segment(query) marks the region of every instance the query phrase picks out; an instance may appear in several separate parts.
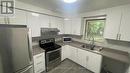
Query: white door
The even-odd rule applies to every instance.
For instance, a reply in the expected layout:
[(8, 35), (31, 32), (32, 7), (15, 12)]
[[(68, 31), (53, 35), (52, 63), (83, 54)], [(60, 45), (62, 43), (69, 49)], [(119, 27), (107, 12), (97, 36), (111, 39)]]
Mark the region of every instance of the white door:
[(40, 13), (39, 17), (40, 27), (43, 28), (49, 28), (49, 26), (50, 20), (48, 19), (50, 19), (49, 16), (45, 15), (41, 15)]
[(100, 73), (101, 69), (102, 61), (102, 56), (94, 53), (88, 52), (89, 57), (88, 58), (87, 65), (87, 69), (88, 69), (95, 73)]
[[(31, 28), (32, 36), (33, 37), (39, 37), (41, 35), (40, 32), (40, 25), (41, 27), (38, 14), (34, 14), (36, 13), (32, 14), (31, 12), (28, 12), (27, 17), (28, 21), (27, 19), (28, 25), (28, 27)], [(35, 17), (35, 15), (36, 15), (36, 16)]]
[(126, 5), (123, 9), (123, 12), (121, 24), (120, 29), (120, 40), (126, 41), (130, 41), (130, 5), (127, 6)]
[(13, 17), (8, 17), (10, 18), (9, 21), (10, 24), (19, 25), (27, 25), (27, 12), (22, 10), (17, 10), (16, 8), (15, 13)]
[(65, 59), (70, 57), (70, 50), (68, 45), (64, 45), (66, 46), (62, 46), (62, 58), (61, 56), (62, 61)]
[(70, 59), (75, 62), (77, 63), (77, 53), (78, 49), (74, 47), (70, 46), (69, 47), (70, 51), (70, 55), (69, 59)]
[(122, 7), (113, 7), (115, 8), (111, 8), (107, 9), (107, 13), (106, 22), (104, 34), (104, 38), (108, 39), (112, 39), (116, 40), (117, 39), (117, 35), (119, 32), (120, 25), (122, 13)]

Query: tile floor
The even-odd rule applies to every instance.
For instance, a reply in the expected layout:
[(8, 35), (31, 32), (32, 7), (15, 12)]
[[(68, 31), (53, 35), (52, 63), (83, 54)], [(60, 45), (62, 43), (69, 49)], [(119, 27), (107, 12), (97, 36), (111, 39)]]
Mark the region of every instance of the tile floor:
[(83, 67), (68, 59), (67, 59), (65, 60), (58, 66), (54, 69), (46, 73), (93, 73)]

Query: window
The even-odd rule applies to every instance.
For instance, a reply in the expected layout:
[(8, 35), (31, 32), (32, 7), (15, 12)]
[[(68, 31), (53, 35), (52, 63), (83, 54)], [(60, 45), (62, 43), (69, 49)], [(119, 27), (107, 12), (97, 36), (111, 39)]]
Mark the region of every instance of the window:
[(87, 40), (91, 40), (89, 38), (93, 37), (95, 41), (99, 41), (99, 42), (103, 41), (104, 38), (103, 37), (104, 30), (105, 22), (107, 20), (103, 19), (92, 19), (90, 20), (86, 20), (85, 31), (85, 35), (84, 39)]

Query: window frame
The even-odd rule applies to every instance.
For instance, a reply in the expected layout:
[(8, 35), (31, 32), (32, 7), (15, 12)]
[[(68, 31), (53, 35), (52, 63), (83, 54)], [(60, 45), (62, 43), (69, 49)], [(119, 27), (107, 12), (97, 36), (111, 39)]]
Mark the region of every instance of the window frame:
[[(106, 17), (99, 17), (95, 18), (85, 18), (84, 21), (84, 31), (83, 36), (84, 34), (83, 39), (89, 41), (87, 31), (89, 27), (88, 26), (88, 21), (92, 21), (101, 20), (105, 20), (106, 21)], [(103, 38), (101, 41), (97, 40), (94, 41), (96, 42), (102, 42), (106, 39)], [(105, 24), (104, 26), (104, 32), (105, 30)], [(105, 22), (105, 23), (106, 23), (107, 22)], [(87, 38), (86, 39), (86, 37), (87, 37)]]

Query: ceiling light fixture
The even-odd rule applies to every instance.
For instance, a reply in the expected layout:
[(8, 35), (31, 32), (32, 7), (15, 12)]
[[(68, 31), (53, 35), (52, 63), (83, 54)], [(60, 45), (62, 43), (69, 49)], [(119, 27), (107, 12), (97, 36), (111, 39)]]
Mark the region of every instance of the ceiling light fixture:
[(78, 0), (62, 0), (66, 3), (73, 3), (77, 1)]
[(39, 16), (39, 14), (37, 13), (30, 13), (34, 16)]

